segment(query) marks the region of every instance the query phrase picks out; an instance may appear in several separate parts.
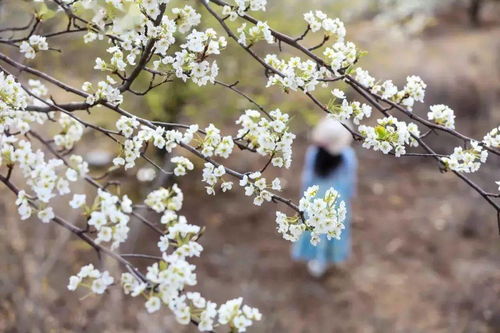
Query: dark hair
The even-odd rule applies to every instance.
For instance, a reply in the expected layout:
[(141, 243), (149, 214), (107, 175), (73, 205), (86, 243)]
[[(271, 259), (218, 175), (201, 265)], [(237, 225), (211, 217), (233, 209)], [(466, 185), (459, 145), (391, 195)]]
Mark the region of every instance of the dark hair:
[(341, 164), (342, 160), (342, 155), (339, 154), (333, 155), (323, 148), (318, 146), (318, 151), (314, 163), (314, 170), (315, 174), (322, 178), (327, 176)]

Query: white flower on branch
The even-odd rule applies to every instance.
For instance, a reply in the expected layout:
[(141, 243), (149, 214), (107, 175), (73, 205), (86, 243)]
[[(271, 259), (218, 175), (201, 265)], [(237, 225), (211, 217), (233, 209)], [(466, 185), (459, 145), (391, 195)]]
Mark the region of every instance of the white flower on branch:
[(244, 15), (247, 10), (256, 11), (264, 11), (266, 10), (267, 0), (234, 0), (237, 6), (237, 11), (240, 16)]
[(481, 164), (486, 162), (489, 153), (485, 150), (479, 144), (477, 141), (471, 141), (471, 149), (465, 149), (461, 147), (455, 147), (453, 153), (448, 157), (444, 157), (440, 160), (450, 169), (458, 172), (471, 173), (475, 172), (480, 169)]
[(398, 89), (396, 85), (391, 81), (393, 80), (387, 80), (382, 83), (383, 84), (378, 84), (378, 83), (371, 87), (371, 92), (376, 94), (380, 93), (382, 98), (385, 99), (389, 100), (393, 100), (393, 97), (398, 93)]
[(49, 223), (55, 216), (52, 207), (46, 207), (45, 209), (41, 210), (37, 213), (37, 217), (44, 223)]
[(177, 176), (181, 176), (186, 175), (187, 171), (189, 170), (193, 170), (194, 166), (192, 162), (187, 158), (182, 156), (175, 156), (177, 157), (173, 157), (170, 161), (175, 164), (176, 164), (176, 166), (174, 170), (174, 174)]
[(500, 126), (496, 128), (494, 128), (488, 133), (486, 135), (483, 139), (483, 143), (488, 147), (496, 148), (500, 148)]
[(321, 79), (325, 78), (328, 70), (324, 67), (318, 68), (318, 65), (314, 61), (310, 60), (302, 61), (300, 57), (292, 57), (287, 61), (279, 59), (275, 54), (268, 54), (264, 60), (267, 64), (275, 69), (284, 75), (284, 77), (277, 74), (270, 75), (268, 80), (267, 87), (275, 85), (280, 85), (286, 90), (290, 89), (294, 91), (302, 89), (306, 92), (310, 92), (315, 90)]
[[(328, 239), (335, 238), (340, 238), (341, 231), (344, 227), (343, 222), (346, 216), (346, 211), (345, 202), (340, 200), (338, 192), (331, 188), (326, 191), (323, 198), (317, 198), (319, 190), (319, 186), (312, 186), (307, 189), (304, 194), (299, 203), (300, 215), (289, 217), (285, 214), (281, 212), (276, 212), (277, 231), (282, 234), (285, 239), (292, 241), (296, 241), (305, 230), (311, 231), (311, 243), (315, 245), (319, 242), (321, 235), (326, 235)], [(302, 223), (302, 218), (306, 220)]]
[(356, 62), (358, 55), (355, 44), (351, 42), (347, 42), (339, 41), (334, 44), (330, 47), (325, 48), (323, 55), (327, 58), (327, 62), (335, 73), (339, 73), (341, 69), (346, 69), (353, 65)]
[(407, 77), (407, 83), (403, 89), (399, 93), (398, 91), (397, 97), (402, 105), (407, 107), (411, 111), (416, 101), (420, 102), (424, 102), (425, 90), (427, 86), (420, 77), (414, 75)]
[(177, 25), (177, 29), (182, 33), (188, 32), (192, 27), (196, 26), (200, 23), (201, 15), (196, 12), (191, 6), (187, 5), (182, 8), (173, 8), (172, 11), (173, 14), (176, 15), (175, 20), (175, 24)]
[(110, 275), (108, 271), (101, 272), (94, 268), (93, 264), (89, 264), (82, 267), (79, 273), (69, 278), (69, 283), (67, 288), (72, 291), (76, 290), (80, 285), (82, 285), (90, 289), (93, 293), (99, 294), (103, 294), (106, 289), (114, 283), (114, 278)]
[(74, 193), (73, 198), (69, 203), (70, 206), (75, 209), (79, 208), (85, 204), (86, 196), (85, 194), (75, 194)]
[(433, 121), (437, 124), (451, 129), (455, 129), (455, 118), (454, 111), (446, 105), (440, 104), (438, 105), (434, 105), (430, 106), (430, 111), (427, 115), (429, 120)]
[(304, 19), (308, 24), (312, 32), (316, 32), (323, 29), (325, 36), (331, 37), (335, 37), (334, 42), (343, 42), (346, 34), (346, 30), (343, 22), (337, 18), (333, 19), (330, 18), (324, 13), (322, 11), (316, 10), (304, 14)]
[(183, 193), (175, 183), (171, 189), (161, 188), (152, 192), (148, 194), (146, 199), (144, 203), (158, 213), (162, 213), (166, 210), (173, 211), (179, 211), (182, 207), (183, 197)]
[(54, 136), (54, 141), (57, 146), (63, 147), (66, 149), (72, 149), (75, 144), (82, 138), (83, 132), (84, 127), (78, 121), (64, 113), (61, 113), (58, 122), (61, 127), (61, 132)]
[(102, 190), (98, 189), (97, 196), (89, 214), (88, 225), (94, 227), (97, 233), (96, 243), (99, 244), (103, 242), (112, 242), (111, 249), (116, 249), (121, 243), (125, 242), (128, 236), (129, 229), (128, 224), (130, 218), (128, 214), (132, 212), (131, 203), (127, 196), (123, 196), (121, 202), (118, 197)]
[(269, 118), (263, 115), (258, 110), (246, 110), (244, 114), (240, 116), (236, 123), (242, 127), (238, 131), (237, 136), (248, 143), (249, 148), (256, 150), (259, 155), (271, 157), (273, 166), (290, 168), (292, 158), (292, 144), (296, 136), (289, 131), (289, 118), (288, 114), (282, 112), (278, 109), (269, 112)]
[(371, 116), (372, 110), (371, 106), (357, 101), (351, 102), (350, 103), (344, 98), (341, 105), (332, 105), (333, 103), (329, 104), (328, 108), (330, 112), (329, 116), (334, 119), (340, 121), (344, 121), (352, 118), (354, 124), (359, 125), (360, 121)]
[(99, 81), (95, 90), (90, 82), (85, 82), (82, 87), (84, 91), (92, 93), (86, 99), (86, 103), (93, 105), (99, 102), (104, 101), (109, 102), (112, 106), (117, 106), (123, 102), (123, 97), (120, 92), (119, 89), (113, 86), (116, 82), (111, 76), (107, 76), (106, 81)]
[(48, 44), (45, 37), (37, 35), (31, 35), (28, 40), (29, 41), (23, 41), (20, 45), (20, 51), (26, 58), (30, 59), (34, 59), (38, 51), (48, 50)]
[(215, 167), (216, 166), (212, 163), (208, 162), (204, 164), (203, 175), (203, 182), (207, 183), (209, 185), (205, 187), (208, 194), (213, 195), (215, 195), (215, 191), (214, 187), (217, 183), (220, 178), (226, 173), (224, 166), (222, 165)]
[(420, 136), (420, 132), (416, 124), (412, 123), (406, 123), (402, 121), (398, 121), (395, 117), (390, 116), (377, 120), (378, 125), (374, 127), (363, 125), (359, 126), (359, 132), (364, 138), (362, 146), (367, 149), (371, 148), (376, 151), (381, 150), (385, 155), (394, 150), (395, 155), (398, 157), (406, 153), (406, 145), (417, 147), (419, 142), (415, 139)]
[(261, 40), (265, 40), (268, 44), (272, 44), (275, 42), (268, 25), (267, 22), (263, 22), (259, 21), (257, 24), (247, 29), (247, 24), (243, 23), (237, 30), (239, 37), (238, 42), (244, 46), (248, 46), (252, 45)]
[(344, 99), (346, 98), (344, 91), (338, 90), (340, 89), (334, 88), (336, 89), (332, 90), (332, 94), (335, 98)]

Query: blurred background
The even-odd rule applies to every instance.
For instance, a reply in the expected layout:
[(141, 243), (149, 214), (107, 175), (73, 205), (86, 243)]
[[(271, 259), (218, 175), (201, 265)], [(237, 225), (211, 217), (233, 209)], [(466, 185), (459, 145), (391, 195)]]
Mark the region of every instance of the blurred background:
[[(150, 182), (138, 182), (134, 171), (112, 174), (111, 179), (122, 181), (122, 189), (138, 201), (154, 188), (178, 182), (185, 193), (185, 204), (181, 212), (192, 223), (207, 227), (201, 242), (205, 250), (196, 261), (199, 285), (195, 289), (218, 303), (242, 295), (247, 304), (258, 307), (265, 317), (250, 332), (500, 332), (500, 246), (495, 213), (488, 204), (451, 174), (442, 174), (434, 161), (418, 158), (396, 159), (355, 146), (359, 161), (359, 183), (353, 206), (353, 256), (346, 265), (332, 270), (321, 281), (310, 277), (304, 265), (290, 260), (290, 243), (282, 239), (275, 229), (273, 204), (256, 207), (238, 189), (209, 198), (200, 182), (199, 167), (187, 177), (177, 179), (161, 176)], [(420, 75), (428, 85), (426, 104), (418, 106), (415, 112), (425, 116), (429, 105), (445, 103), (456, 111), (458, 130), (474, 137), (481, 137), (500, 122), (500, 1), (491, 1), (313, 0), (270, 1), (266, 17), (271, 27), (298, 37), (305, 27), (301, 18), (304, 11), (318, 9), (345, 21), (349, 38), (368, 53), (360, 63), (379, 79), (391, 79), (401, 87), (408, 75)], [(196, 332), (195, 327), (180, 327), (167, 310), (149, 316), (145, 311), (142, 300), (125, 297), (117, 287), (101, 297), (70, 293), (66, 287), (69, 276), (76, 273), (81, 265), (98, 261), (94, 252), (64, 230), (38, 223), (21, 222), (13, 204), (14, 196), (0, 186), (0, 331), (13, 332)], [(262, 70), (238, 47), (231, 43), (218, 62), (221, 68), (220, 80), (229, 83), (239, 80), (239, 87), (269, 109), (278, 108), (293, 115), (292, 126), (298, 136), (294, 148), (294, 162), (289, 170), (266, 170), (266, 178), (280, 176), (285, 184), (284, 196), (297, 200), (300, 196), (300, 174), (309, 131), (322, 115), (301, 93), (286, 94), (277, 89), (265, 89), (266, 79)], [(252, 104), (220, 86), (199, 87), (177, 82), (154, 90), (144, 98), (128, 100), (125, 108), (136, 114), (158, 120), (197, 123), (203, 128), (213, 121), (227, 133), (235, 133), (234, 120)], [(32, 65), (78, 87), (86, 80), (96, 82), (98, 75), (92, 70), (94, 59), (106, 48), (98, 43), (82, 50), (81, 39), (61, 37), (50, 44), (64, 48), (65, 52), (40, 54)], [(116, 146), (90, 131), (78, 149), (94, 164), (93, 173), (100, 174), (99, 165), (111, 158)], [(122, 252), (154, 253), (157, 239), (147, 229), (133, 227), (130, 244)], [(29, 21), (23, 10), (24, 1), (0, 1), (0, 23), (2, 27)], [(265, 161), (242, 151), (229, 161), (230, 167), (240, 170), (259, 170)], [(490, 155), (489, 163), (474, 180), (494, 191), (492, 180), (498, 180), (500, 160)], [(96, 109), (103, 114), (88, 119), (111, 127), (116, 119), (113, 114)], [(430, 142), (443, 151), (452, 151), (448, 137), (433, 136)], [(114, 262), (105, 259), (102, 265), (116, 273), (120, 271)], [(82, 225), (81, 217), (68, 211), (65, 218)], [(70, 97), (53, 89), (54, 96), (60, 102)], [(23, 62), (21, 57), (3, 46), (2, 51)], [(260, 46), (259, 52), (278, 52), (275, 48)], [(171, 157), (157, 154), (154, 159), (162, 163)], [(47, 30), (65, 22), (47, 22)], [(145, 262), (137, 261), (138, 267), (145, 267)], [(208, 27), (212, 21), (202, 22), (202, 26)], [(79, 193), (90, 190), (82, 187)]]

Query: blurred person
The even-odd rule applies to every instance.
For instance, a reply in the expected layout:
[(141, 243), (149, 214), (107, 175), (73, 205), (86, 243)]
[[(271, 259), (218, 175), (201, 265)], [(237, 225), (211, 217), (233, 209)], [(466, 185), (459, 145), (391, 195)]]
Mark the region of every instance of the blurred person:
[(305, 157), (304, 169), (302, 175), (302, 191), (313, 185), (319, 185), (318, 197), (322, 197), (331, 186), (340, 194), (340, 200), (345, 201), (347, 210), (346, 218), (344, 222), (345, 228), (342, 232), (339, 240), (335, 239), (328, 240), (326, 235), (321, 235), (319, 244), (315, 246), (310, 243), (310, 232), (305, 232), (292, 248), (292, 257), (297, 260), (306, 261), (308, 270), (313, 277), (320, 277), (324, 275), (330, 265), (337, 265), (347, 260), (351, 252), (351, 229), (350, 222), (351, 214), (350, 201), (355, 192), (357, 161), (354, 150), (350, 145), (352, 141), (352, 135), (345, 129), (341, 123), (333, 119), (325, 118), (314, 128), (311, 137), (311, 144), (308, 148)]

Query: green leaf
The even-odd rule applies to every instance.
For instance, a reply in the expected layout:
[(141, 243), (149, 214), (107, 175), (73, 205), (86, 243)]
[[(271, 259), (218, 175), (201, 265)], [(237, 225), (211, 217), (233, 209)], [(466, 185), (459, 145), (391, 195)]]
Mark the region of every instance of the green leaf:
[(385, 127), (379, 125), (375, 127), (375, 132), (377, 135), (379, 139), (384, 139), (386, 138), (388, 134), (385, 128)]
[(36, 17), (43, 21), (44, 21), (48, 20), (52, 18), (56, 15), (56, 11), (52, 10), (47, 7), (45, 3), (42, 3), (36, 11), (35, 13)]

